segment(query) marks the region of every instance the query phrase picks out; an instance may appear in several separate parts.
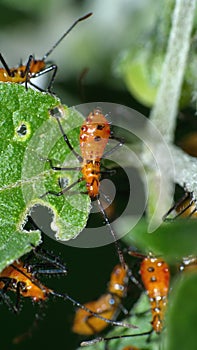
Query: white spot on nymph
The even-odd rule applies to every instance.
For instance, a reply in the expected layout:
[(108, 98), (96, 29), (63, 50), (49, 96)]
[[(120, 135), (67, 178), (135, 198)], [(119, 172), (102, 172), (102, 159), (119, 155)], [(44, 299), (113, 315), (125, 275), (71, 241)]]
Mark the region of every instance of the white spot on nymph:
[(114, 289), (118, 290), (122, 290), (120, 291), (124, 290), (124, 286), (119, 284), (115, 284), (114, 287)]

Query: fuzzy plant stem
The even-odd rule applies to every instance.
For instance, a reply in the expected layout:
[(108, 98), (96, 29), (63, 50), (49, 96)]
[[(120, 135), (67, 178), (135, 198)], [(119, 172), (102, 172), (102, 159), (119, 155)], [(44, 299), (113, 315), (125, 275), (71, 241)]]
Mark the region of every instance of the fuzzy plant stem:
[(173, 142), (174, 138), (174, 133), (176, 125), (176, 120), (178, 109), (178, 105), (180, 97), (188, 53), (190, 45), (190, 39), (195, 12), (196, 0), (176, 0), (174, 12), (172, 18), (172, 25), (165, 59), (162, 72), (161, 81), (155, 104), (150, 115), (150, 119), (160, 131), (167, 143)]
[[(172, 17), (172, 24), (164, 63), (161, 76), (161, 83), (158, 92), (155, 104), (151, 112), (149, 121), (153, 123), (161, 137), (162, 143), (153, 138), (151, 123), (149, 123), (147, 130), (149, 137), (152, 141), (151, 149), (144, 150), (143, 159), (149, 170), (147, 175), (147, 179), (149, 192), (147, 213), (149, 221), (149, 232), (153, 232), (162, 222), (162, 217), (172, 201), (176, 170), (176, 165), (173, 159), (174, 154), (171, 151), (171, 147), (174, 137), (178, 107), (187, 59), (190, 43), (190, 39), (196, 4), (196, 0), (176, 0), (174, 11)], [(155, 166), (152, 165), (155, 161)]]

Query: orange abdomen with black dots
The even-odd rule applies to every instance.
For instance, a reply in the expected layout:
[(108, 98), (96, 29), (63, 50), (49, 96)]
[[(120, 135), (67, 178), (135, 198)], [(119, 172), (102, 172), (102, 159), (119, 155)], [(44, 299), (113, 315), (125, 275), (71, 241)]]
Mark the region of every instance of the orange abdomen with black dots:
[(144, 259), (141, 264), (140, 271), (141, 277), (148, 296), (151, 304), (152, 318), (152, 325), (154, 330), (158, 333), (162, 332), (163, 325), (164, 315), (166, 307), (169, 288), (170, 275), (169, 268), (167, 264), (163, 259), (159, 258), (151, 257), (151, 256)]
[(100, 109), (96, 109), (90, 113), (86, 119), (81, 127), (80, 132), (80, 145), (81, 153), (83, 160), (82, 167), (82, 171), (83, 177), (86, 182), (87, 191), (90, 197), (93, 198), (99, 195), (100, 166), (100, 162), (109, 139), (110, 135), (110, 125), (105, 116), (101, 113)]

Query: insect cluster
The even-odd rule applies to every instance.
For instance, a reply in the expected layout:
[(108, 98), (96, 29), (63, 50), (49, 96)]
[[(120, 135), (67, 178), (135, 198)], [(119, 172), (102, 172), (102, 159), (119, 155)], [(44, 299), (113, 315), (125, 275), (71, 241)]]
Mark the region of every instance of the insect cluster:
[[(110, 153), (114, 152), (123, 145), (124, 141), (112, 134), (110, 124), (107, 118), (102, 112), (100, 108), (95, 107), (86, 118), (81, 126), (79, 135), (80, 153), (76, 152), (63, 127), (61, 119), (63, 106), (59, 105), (49, 111), (50, 117), (56, 120), (61, 136), (65, 142), (65, 146), (72, 152), (79, 164), (74, 167), (57, 166), (51, 158), (43, 159), (54, 172), (74, 170), (80, 172), (80, 177), (70, 185), (56, 191), (49, 189), (39, 197), (44, 201), (50, 196), (59, 197), (65, 195), (79, 183), (84, 182), (87, 190), (80, 193), (90, 197), (91, 201), (96, 201), (105, 223), (113, 239), (119, 261), (111, 273), (105, 292), (95, 300), (83, 304), (75, 300), (66, 293), (60, 293), (48, 287), (40, 281), (40, 276), (54, 276), (58, 275), (64, 278), (67, 274), (67, 267), (59, 258), (39, 247), (32, 247), (32, 252), (6, 267), (0, 274), (0, 299), (15, 313), (19, 313), (21, 298), (30, 298), (35, 303), (41, 303), (52, 297), (71, 302), (77, 308), (72, 327), (73, 332), (86, 337), (92, 336), (92, 339), (82, 341), (81, 346), (93, 345), (102, 342), (105, 349), (109, 348), (111, 340), (123, 337), (123, 336), (106, 337), (102, 336), (98, 337), (98, 333), (103, 332), (108, 325), (131, 329), (131, 333), (126, 337), (146, 337), (147, 344), (151, 344), (152, 333), (161, 334), (165, 329), (165, 316), (168, 305), (168, 296), (170, 289), (170, 268), (165, 260), (159, 256), (155, 256), (152, 251), (143, 254), (130, 248), (123, 252), (118, 241), (118, 236), (111, 224), (108, 216), (100, 198), (100, 182), (103, 174), (108, 174), (114, 171), (107, 169), (102, 170), (101, 161)], [(31, 81), (35, 78), (52, 71), (52, 76), (46, 92), (51, 93), (52, 86), (57, 70), (57, 64), (47, 65), (46, 59), (69, 32), (80, 22), (90, 17), (91, 12), (75, 21), (72, 25), (40, 60), (36, 60), (31, 54), (28, 59), (27, 64), (14, 68), (10, 68), (1, 54), (0, 59), (3, 66), (0, 70), (0, 82), (6, 82), (24, 84), (26, 89), (32, 86), (42, 92), (44, 90)], [(147, 331), (140, 332), (137, 325), (117, 319), (121, 313), (126, 316), (128, 312), (123, 305), (128, 296), (132, 284), (135, 284), (140, 291), (145, 292), (150, 302), (151, 324), (147, 324)], [(171, 220), (179, 217), (196, 218), (196, 203), (192, 193), (186, 190), (184, 196), (164, 216), (164, 221)], [(197, 258), (194, 256), (184, 257), (179, 267), (180, 271), (195, 270), (197, 265)], [(137, 261), (139, 273), (134, 274), (127, 259), (132, 257), (133, 261)], [(116, 145), (110, 151), (106, 150), (110, 139), (116, 140)], [(15, 339), (19, 342), (31, 333), (34, 327), (31, 327), (30, 331)], [(137, 347), (130, 345), (121, 350), (141, 350)], [(14, 291), (16, 298), (14, 302), (10, 296)], [(171, 212), (175, 215), (170, 219)]]

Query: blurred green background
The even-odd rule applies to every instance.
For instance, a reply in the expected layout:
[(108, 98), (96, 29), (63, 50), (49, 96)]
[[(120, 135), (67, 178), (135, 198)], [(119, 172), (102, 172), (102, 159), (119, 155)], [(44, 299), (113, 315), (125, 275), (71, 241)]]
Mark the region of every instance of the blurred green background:
[[(153, 21), (152, 8), (153, 1), (140, 1), (116, 0), (99, 1), (79, 0), (65, 1), (59, 0), (33, 1), (0, 1), (0, 10), (1, 14), (0, 31), (1, 52), (10, 68), (15, 67), (21, 62), (26, 63), (30, 54), (34, 54), (37, 59), (41, 58), (77, 18), (89, 12), (93, 12), (93, 16), (78, 25), (54, 51), (48, 59), (58, 64), (58, 71), (53, 88), (54, 92), (61, 98), (62, 102), (70, 106), (93, 101), (105, 101), (114, 102), (133, 107), (137, 106), (137, 110), (146, 111), (148, 110), (132, 98), (121, 79), (114, 74), (114, 65), (122, 50), (131, 46), (133, 41), (137, 41), (141, 26), (148, 25)], [(17, 316), (8, 311), (5, 305), (1, 305), (1, 349), (32, 349), (44, 347), (50, 349), (59, 347), (69, 350), (76, 349), (82, 339), (71, 332), (72, 321), (74, 314), (74, 308), (69, 302), (65, 303), (59, 300), (46, 302), (46, 309), (42, 311), (30, 301), (24, 299), (21, 313)], [(57, 243), (45, 236), (43, 246), (57, 254), (61, 253), (62, 259), (66, 262), (69, 272), (67, 278), (46, 280), (46, 284), (57, 290), (67, 292), (74, 298), (83, 302), (96, 298), (105, 291), (106, 285), (114, 265), (118, 260), (113, 246), (91, 249), (80, 249), (68, 247)], [(40, 321), (37, 329), (31, 338), (17, 345), (12, 345), (12, 338), (26, 331), (33, 321), (37, 310), (43, 320)], [(80, 77), (87, 68), (87, 72), (80, 84)], [(141, 25), (138, 20), (142, 14)], [(145, 11), (147, 16), (142, 15)]]
[[(24, 1), (0, 0), (0, 10), (1, 14), (0, 31), (1, 52), (10, 68), (16, 66), (22, 61), (26, 63), (30, 54), (34, 54), (37, 59), (41, 58), (77, 18), (89, 12), (93, 12), (93, 16), (78, 25), (54, 51), (48, 59), (57, 64), (58, 70), (54, 85), (53, 90), (61, 99), (63, 103), (69, 106), (76, 105), (87, 102), (100, 101), (113, 102), (134, 108), (145, 115), (148, 115), (149, 109), (136, 100), (129, 92), (123, 80), (118, 62), (125, 57), (125, 50), (133, 48), (133, 55), (137, 47), (142, 46), (144, 41), (148, 44), (144, 48), (144, 55), (150, 50), (149, 39), (153, 37), (151, 51), (158, 39), (162, 50), (166, 40), (166, 34), (164, 29), (163, 36), (159, 37), (156, 28), (159, 20), (161, 1), (147, 0), (109, 0), (101, 1), (81, 0), (47, 0), (43, 1), (33, 0)], [(12, 339), (27, 330), (28, 326), (33, 322), (35, 314), (38, 308), (32, 305), (31, 301), (24, 300), (22, 310), (19, 316), (9, 313), (5, 305), (1, 305), (1, 350), (20, 349), (32, 349), (44, 347), (50, 349), (59, 347), (69, 350), (76, 349), (81, 339), (71, 332), (74, 309), (69, 302), (65, 303), (58, 299), (55, 303), (49, 301), (44, 311), (45, 315), (31, 338), (17, 345), (12, 345)], [(57, 243), (46, 236), (44, 238), (45, 247), (57, 254), (61, 253), (62, 258), (67, 264), (69, 272), (67, 277), (62, 280), (52, 279), (46, 282), (50, 287), (69, 294), (81, 302), (92, 300), (104, 292), (111, 271), (114, 265), (118, 260), (113, 246), (91, 249), (80, 249), (68, 247)], [(123, 185), (120, 195), (122, 199), (126, 190)], [(120, 173), (114, 177), (120, 186)], [(158, 70), (154, 75), (158, 83)], [(172, 6), (173, 1), (167, 1), (168, 5)], [(183, 113), (180, 122), (184, 125)], [(82, 79), (83, 72), (87, 72)], [(43, 311), (39, 311), (41, 316)]]

